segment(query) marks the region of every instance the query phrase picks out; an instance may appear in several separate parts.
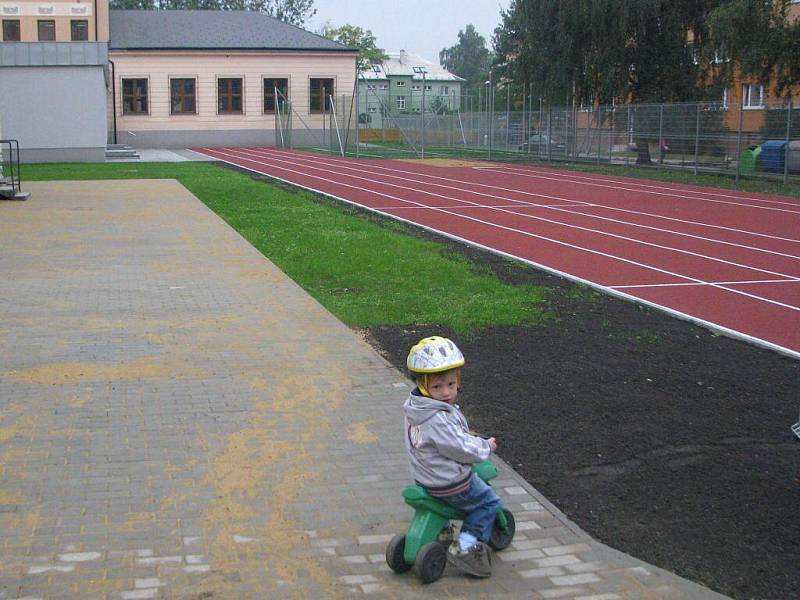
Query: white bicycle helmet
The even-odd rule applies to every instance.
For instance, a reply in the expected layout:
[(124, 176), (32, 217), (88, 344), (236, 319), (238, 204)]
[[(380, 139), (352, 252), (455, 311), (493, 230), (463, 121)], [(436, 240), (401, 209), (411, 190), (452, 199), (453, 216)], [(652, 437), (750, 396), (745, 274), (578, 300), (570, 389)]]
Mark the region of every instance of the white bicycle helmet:
[(407, 360), (407, 367), (412, 373), (426, 374), (437, 373), (463, 366), (465, 362), (463, 354), (459, 349), (450, 339), (438, 336), (432, 336), (421, 340), (411, 348)]

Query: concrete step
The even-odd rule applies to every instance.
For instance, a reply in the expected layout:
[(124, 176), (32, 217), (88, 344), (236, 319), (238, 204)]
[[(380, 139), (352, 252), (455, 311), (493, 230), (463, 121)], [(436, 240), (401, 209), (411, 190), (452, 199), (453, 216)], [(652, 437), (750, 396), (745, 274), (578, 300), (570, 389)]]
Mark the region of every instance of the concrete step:
[(105, 156), (106, 160), (123, 159), (138, 159), (140, 156), (135, 149), (128, 145), (124, 144), (108, 144), (106, 147)]
[(12, 186), (8, 185), (0, 185), (0, 200), (27, 200), (30, 196), (30, 192), (16, 191)]

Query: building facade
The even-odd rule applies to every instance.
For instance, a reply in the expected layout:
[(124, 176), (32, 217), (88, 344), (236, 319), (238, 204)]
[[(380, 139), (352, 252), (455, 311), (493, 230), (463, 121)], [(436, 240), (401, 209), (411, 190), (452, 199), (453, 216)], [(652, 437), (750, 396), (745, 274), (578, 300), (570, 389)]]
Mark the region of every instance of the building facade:
[(64, 160), (103, 160), (107, 139), (105, 99), (107, 88), (106, 68), (108, 60), (108, 0), (79, 1), (69, 0), (52, 0), (48, 2), (21, 0), (1, 0), (0, 17), (2, 21), (2, 39), (0, 51), (0, 124), (5, 138), (20, 140), (22, 160), (29, 162)]
[(302, 143), (303, 132), (311, 137), (323, 128), (330, 95), (352, 94), (355, 78), (356, 50), (258, 13), (238, 11), (115, 11), (111, 12), (111, 40), (109, 54), (113, 67), (113, 90), (109, 97), (109, 128), (118, 143), (126, 143), (135, 147), (170, 148), (215, 145), (273, 145), (276, 141), (276, 123), (291, 111), (295, 124), (303, 123), (304, 129), (295, 128), (295, 142)]
[(465, 80), (449, 72), (442, 67), (417, 55), (402, 51), (398, 53), (390, 53), (384, 62), (374, 64), (359, 75), (359, 121), (362, 127), (379, 129), (390, 125), (386, 121), (404, 115), (425, 114), (448, 114), (457, 110), (461, 102), (461, 88)]
[(295, 132), (295, 141), (300, 144), (304, 133), (311, 138), (324, 126), (330, 95), (352, 94), (355, 84), (356, 50), (259, 13), (240, 11), (143, 11), (109, 10), (108, 0), (0, 0), (2, 39), (0, 45), (0, 127), (6, 137), (19, 140), (23, 162), (104, 160), (107, 143), (125, 143), (138, 148), (171, 148), (213, 145), (274, 145), (281, 120), (289, 111), (305, 129)]

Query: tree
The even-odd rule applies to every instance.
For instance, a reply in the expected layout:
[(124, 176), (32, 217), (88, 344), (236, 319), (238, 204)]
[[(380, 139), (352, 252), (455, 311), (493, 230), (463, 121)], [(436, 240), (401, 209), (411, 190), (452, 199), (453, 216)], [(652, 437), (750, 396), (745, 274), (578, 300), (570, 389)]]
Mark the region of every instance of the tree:
[(545, 100), (551, 102), (571, 100), (577, 103), (606, 103), (616, 98), (626, 101), (674, 101), (695, 99), (699, 94), (699, 67), (687, 42), (688, 33), (700, 44), (705, 39), (703, 24), (706, 15), (717, 3), (711, 0), (573, 0), (569, 2), (552, 2), (548, 0), (512, 0), (508, 10), (501, 12), (502, 24), (495, 32), (494, 42), (497, 66), (505, 76), (513, 80), (533, 83)]
[(378, 63), (387, 59), (388, 55), (376, 45), (376, 38), (370, 29), (365, 31), (360, 27), (347, 24), (337, 28), (332, 28), (328, 22), (319, 30), (320, 35), (338, 42), (350, 47), (359, 49), (359, 53), (357, 61), (358, 68), (360, 72), (365, 70), (373, 63)]
[[(497, 69), (507, 80), (531, 84), (547, 104), (583, 105), (605, 104), (615, 100), (626, 102), (666, 102), (696, 100), (702, 96), (701, 69), (686, 39), (690, 34), (698, 45), (705, 41), (704, 19), (717, 4), (716, 0), (572, 0), (568, 2), (553, 2), (549, 0), (512, 0), (508, 10), (501, 12), (502, 24), (495, 32), (494, 43)], [(649, 163), (648, 138), (636, 139), (640, 153), (638, 161)], [(647, 122), (640, 122), (643, 130), (653, 130)]]
[(780, 95), (791, 93), (791, 86), (800, 81), (800, 20), (791, 20), (788, 13), (791, 0), (731, 0), (723, 3), (712, 12), (708, 21), (710, 43), (707, 48), (706, 59), (715, 59), (719, 72), (719, 76), (729, 84), (737, 73), (747, 78), (754, 78), (767, 87), (772, 82)]
[(440, 65), (452, 73), (466, 80), (466, 87), (475, 90), (482, 86), (488, 76), (491, 63), (491, 52), (487, 49), (485, 38), (478, 33), (472, 24), (468, 24), (465, 30), (459, 31), (457, 44), (449, 48), (445, 48), (440, 51), (439, 57)]
[(162, 9), (201, 9), (224, 10), (249, 10), (263, 13), (293, 25), (302, 26), (305, 20), (315, 15), (317, 10), (313, 8), (314, 0), (111, 0), (110, 5), (112, 9), (141, 9), (145, 10)]

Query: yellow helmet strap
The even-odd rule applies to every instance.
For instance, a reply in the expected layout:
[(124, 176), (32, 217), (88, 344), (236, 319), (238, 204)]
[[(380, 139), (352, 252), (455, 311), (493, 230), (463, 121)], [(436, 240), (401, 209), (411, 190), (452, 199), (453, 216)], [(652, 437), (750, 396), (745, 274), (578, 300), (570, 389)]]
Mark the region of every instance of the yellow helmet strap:
[(431, 397), (427, 390), (428, 382), (428, 374), (422, 374), (422, 381), (417, 381), (418, 388), (422, 394), (426, 397)]

